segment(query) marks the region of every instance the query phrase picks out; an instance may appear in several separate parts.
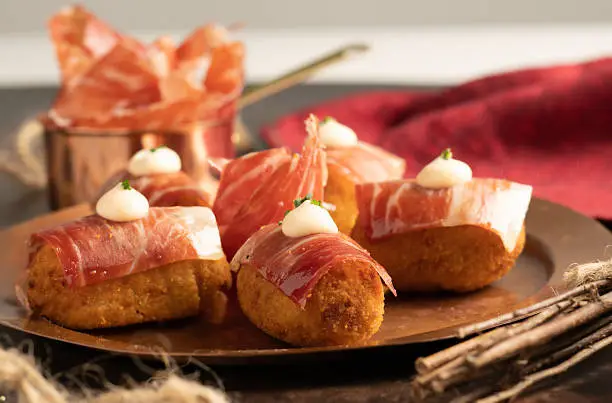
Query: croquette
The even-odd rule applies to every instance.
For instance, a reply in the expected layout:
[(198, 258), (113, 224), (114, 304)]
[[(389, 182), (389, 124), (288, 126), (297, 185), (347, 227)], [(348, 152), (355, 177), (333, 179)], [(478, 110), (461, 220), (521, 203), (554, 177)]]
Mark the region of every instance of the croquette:
[(339, 231), (350, 236), (351, 231), (355, 224), (358, 214), (358, 209), (355, 197), (355, 184), (350, 175), (347, 175), (341, 167), (335, 164), (328, 164), (328, 181), (325, 190), (325, 201), (335, 206), (335, 210), (329, 212), (338, 227)]
[(426, 292), (444, 290), (459, 292), (473, 291), (484, 287), (501, 278), (510, 271), (525, 245), (525, 230), (524, 226), (513, 251), (508, 252), (504, 246), (500, 237), (492, 231), (481, 227), (468, 225), (451, 227), (442, 227), (412, 231), (372, 242), (367, 237), (362, 226), (357, 224), (352, 233), (353, 239), (370, 252), (371, 256), (383, 266), (392, 278), (395, 288), (399, 291), (413, 291)]
[(36, 253), (28, 270), (26, 290), (29, 305), (34, 314), (38, 314), (66, 327), (76, 329), (90, 329), (116, 327), (147, 322), (175, 319), (198, 315), (200, 312), (209, 322), (218, 323), (224, 319), (227, 302), (227, 297), (224, 291), (230, 288), (232, 280), (228, 263), (225, 258), (213, 261), (207, 260), (194, 260), (178, 262), (161, 267), (92, 285), (70, 288), (65, 282), (63, 269), (56, 255), (50, 246), (45, 245)]
[(347, 260), (328, 271), (318, 282), (307, 299), (305, 307), (301, 308), (274, 285), (266, 280), (255, 268), (247, 264), (241, 266), (237, 276), (237, 295), (242, 310), (252, 323), (271, 336), (296, 346), (320, 346), (357, 344), (367, 340), (378, 331), (383, 320), (384, 306), (384, 289), (378, 273), (372, 267), (364, 266), (362, 262)]

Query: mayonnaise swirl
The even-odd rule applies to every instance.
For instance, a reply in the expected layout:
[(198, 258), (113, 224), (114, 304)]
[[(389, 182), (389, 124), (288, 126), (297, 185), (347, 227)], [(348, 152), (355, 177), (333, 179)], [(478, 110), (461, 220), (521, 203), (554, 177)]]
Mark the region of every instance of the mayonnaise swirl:
[(142, 176), (154, 174), (173, 173), (179, 172), (181, 169), (181, 160), (179, 155), (173, 150), (164, 146), (151, 149), (144, 149), (139, 151), (133, 155), (128, 164), (128, 172), (135, 176)]
[(310, 200), (306, 200), (296, 208), (290, 211), (285, 217), (281, 225), (281, 229), (284, 235), (290, 237), (300, 237), (313, 234), (322, 233), (338, 233), (338, 227), (327, 210), (320, 206), (313, 204)]
[(472, 171), (469, 165), (462, 161), (453, 158), (451, 150), (447, 149), (437, 158), (424, 167), (419, 173), (416, 178), (416, 183), (423, 187), (435, 189), (451, 187), (456, 185), (470, 181), (472, 178)]
[(149, 203), (145, 196), (131, 187), (127, 181), (120, 183), (107, 192), (97, 201), (96, 208), (96, 213), (105, 218), (112, 221), (123, 222), (137, 220), (146, 217), (149, 211)]
[(327, 117), (319, 123), (319, 135), (323, 144), (328, 147), (351, 147), (358, 144), (358, 138), (355, 132), (349, 127), (340, 123), (333, 118)]

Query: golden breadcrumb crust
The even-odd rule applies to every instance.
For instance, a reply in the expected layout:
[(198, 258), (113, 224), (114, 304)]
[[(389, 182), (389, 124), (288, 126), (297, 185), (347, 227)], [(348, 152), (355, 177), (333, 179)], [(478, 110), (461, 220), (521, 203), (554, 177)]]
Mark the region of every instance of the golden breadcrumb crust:
[(384, 306), (384, 292), (382, 283), (376, 271), (372, 268), (350, 259), (330, 269), (316, 284), (303, 310), (274, 285), (269, 282), (250, 265), (241, 266), (237, 278), (237, 295), (242, 310), (252, 323), (269, 335), (296, 346), (320, 346), (354, 344), (365, 341), (377, 332), (383, 320)]
[(153, 321), (162, 321), (197, 315), (200, 311), (210, 322), (217, 323), (222, 321), (225, 315), (227, 297), (223, 290), (230, 288), (232, 282), (228, 263), (225, 258), (214, 261), (202, 260), (183, 261), (116, 279), (106, 281), (88, 286), (71, 288), (66, 285), (62, 266), (50, 246), (44, 246), (37, 252), (28, 270), (26, 289), (28, 301), (33, 312), (69, 328), (78, 329), (90, 329), (114, 327)]
[(370, 252), (372, 257), (385, 267), (392, 278), (395, 288), (399, 291), (426, 291), (447, 290), (461, 292), (473, 291), (484, 287), (503, 277), (513, 266), (525, 245), (525, 229), (521, 232), (516, 246), (512, 252), (507, 251), (498, 235), (487, 229), (475, 226), (444, 227), (412, 231), (373, 242), (367, 238), (363, 228), (357, 223), (351, 235), (359, 244)]
[(358, 209), (355, 197), (355, 183), (348, 174), (335, 164), (328, 165), (328, 181), (325, 189), (324, 196), (325, 201), (336, 206), (336, 210), (330, 213), (335, 222), (338, 227), (340, 232), (350, 235), (351, 231), (355, 224), (358, 214)]

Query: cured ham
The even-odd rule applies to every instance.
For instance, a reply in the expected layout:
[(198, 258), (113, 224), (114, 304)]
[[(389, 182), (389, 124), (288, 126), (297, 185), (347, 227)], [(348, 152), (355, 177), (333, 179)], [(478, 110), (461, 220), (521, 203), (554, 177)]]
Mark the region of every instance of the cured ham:
[(332, 267), (346, 261), (356, 261), (375, 270), (389, 289), (395, 294), (395, 290), (390, 277), (384, 268), (371, 258), (368, 252), (347, 236), (342, 234), (315, 234), (297, 238), (288, 237), (283, 234), (279, 225), (271, 224), (264, 227), (253, 235), (240, 249), (234, 257), (231, 264), (232, 270), (236, 271), (244, 264), (248, 264), (254, 267), (267, 280), (274, 285), (299, 306), (304, 307), (307, 299), (319, 279)]
[(73, 83), (74, 79), (87, 70), (95, 59), (102, 56), (112, 49), (120, 39), (119, 34), (93, 15), (80, 6), (74, 6), (63, 10), (51, 18), (48, 24), (51, 38), (54, 44), (57, 58), (62, 76), (62, 81), (69, 85)]
[(357, 142), (355, 146), (343, 147), (330, 147), (326, 148), (328, 164), (329, 177), (325, 193), (325, 201), (337, 207), (331, 214), (342, 233), (349, 234), (354, 227), (358, 214), (355, 196), (355, 184), (377, 182), (399, 179), (403, 177), (405, 166), (404, 160), (375, 146), (362, 142)]
[(506, 249), (510, 251), (514, 250), (520, 235), (531, 198), (532, 190), (531, 186), (500, 179), (474, 179), (466, 183), (443, 189), (429, 189), (420, 186), (413, 181), (407, 180), (362, 184), (356, 185), (356, 196), (359, 212), (359, 222), (367, 237), (373, 242), (395, 235), (415, 230), (442, 227), (454, 227), (464, 225), (478, 226), (489, 229), (500, 236)]
[(354, 183), (377, 182), (399, 179), (403, 177), (405, 166), (405, 160), (380, 148), (364, 142), (359, 142), (355, 147), (330, 147), (326, 148), (328, 165), (336, 167), (350, 177)]
[(214, 164), (221, 173), (221, 179), (214, 203), (213, 210), (217, 218), (221, 233), (229, 225), (236, 214), (249, 200), (253, 196), (252, 191), (262, 184), (269, 180), (272, 174), (282, 166), (291, 161), (291, 154), (286, 148), (277, 148), (263, 151), (250, 153), (228, 162), (220, 161)]
[(244, 45), (227, 37), (227, 29), (210, 24), (197, 29), (180, 44), (175, 45), (169, 37), (161, 37), (149, 45), (117, 32), (80, 6), (65, 9), (53, 16), (49, 23), (49, 29), (62, 75), (62, 87), (46, 119), (50, 127), (88, 133), (103, 134), (107, 132), (151, 131), (188, 132), (196, 130), (204, 120), (233, 120), (236, 103), (244, 83), (243, 65)]
[(309, 194), (316, 199), (322, 200), (327, 178), (327, 172), (325, 152), (318, 136), (318, 119), (312, 115), (305, 123), (308, 136), (300, 155), (289, 156), (285, 149), (277, 149), (251, 154), (233, 161), (228, 164), (222, 174), (219, 188), (213, 209), (219, 221), (222, 243), (226, 254), (230, 259), (245, 241), (262, 226), (281, 220), (287, 210), (292, 208), (293, 200)]
[(63, 268), (65, 280), (69, 287), (82, 287), (124, 277), (176, 262), (198, 259), (213, 260), (223, 258), (214, 215), (210, 209), (202, 207), (169, 207), (167, 208), (151, 208), (147, 217), (141, 220), (126, 222), (111, 222), (97, 215), (92, 215), (58, 227), (33, 234), (30, 239), (31, 260), (44, 245), (50, 245)]
[(128, 180), (131, 186), (147, 198), (150, 206), (154, 207), (193, 206), (199, 206), (210, 207), (212, 204), (212, 196), (197, 185), (195, 181), (184, 172), (158, 174), (135, 177), (131, 175), (126, 171), (122, 171), (109, 179), (103, 187), (93, 203), (94, 205), (103, 194), (118, 183), (124, 180)]

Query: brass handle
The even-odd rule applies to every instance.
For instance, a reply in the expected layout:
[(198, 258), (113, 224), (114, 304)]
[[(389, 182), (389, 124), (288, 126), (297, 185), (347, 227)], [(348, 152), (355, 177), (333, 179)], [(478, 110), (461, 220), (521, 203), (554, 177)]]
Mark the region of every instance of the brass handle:
[(273, 80), (244, 92), (238, 103), (239, 108), (245, 107), (302, 82), (329, 65), (342, 61), (356, 54), (362, 53), (369, 50), (369, 45), (359, 43), (355, 44), (350, 44), (330, 53), (324, 55), (310, 63), (293, 70)]

